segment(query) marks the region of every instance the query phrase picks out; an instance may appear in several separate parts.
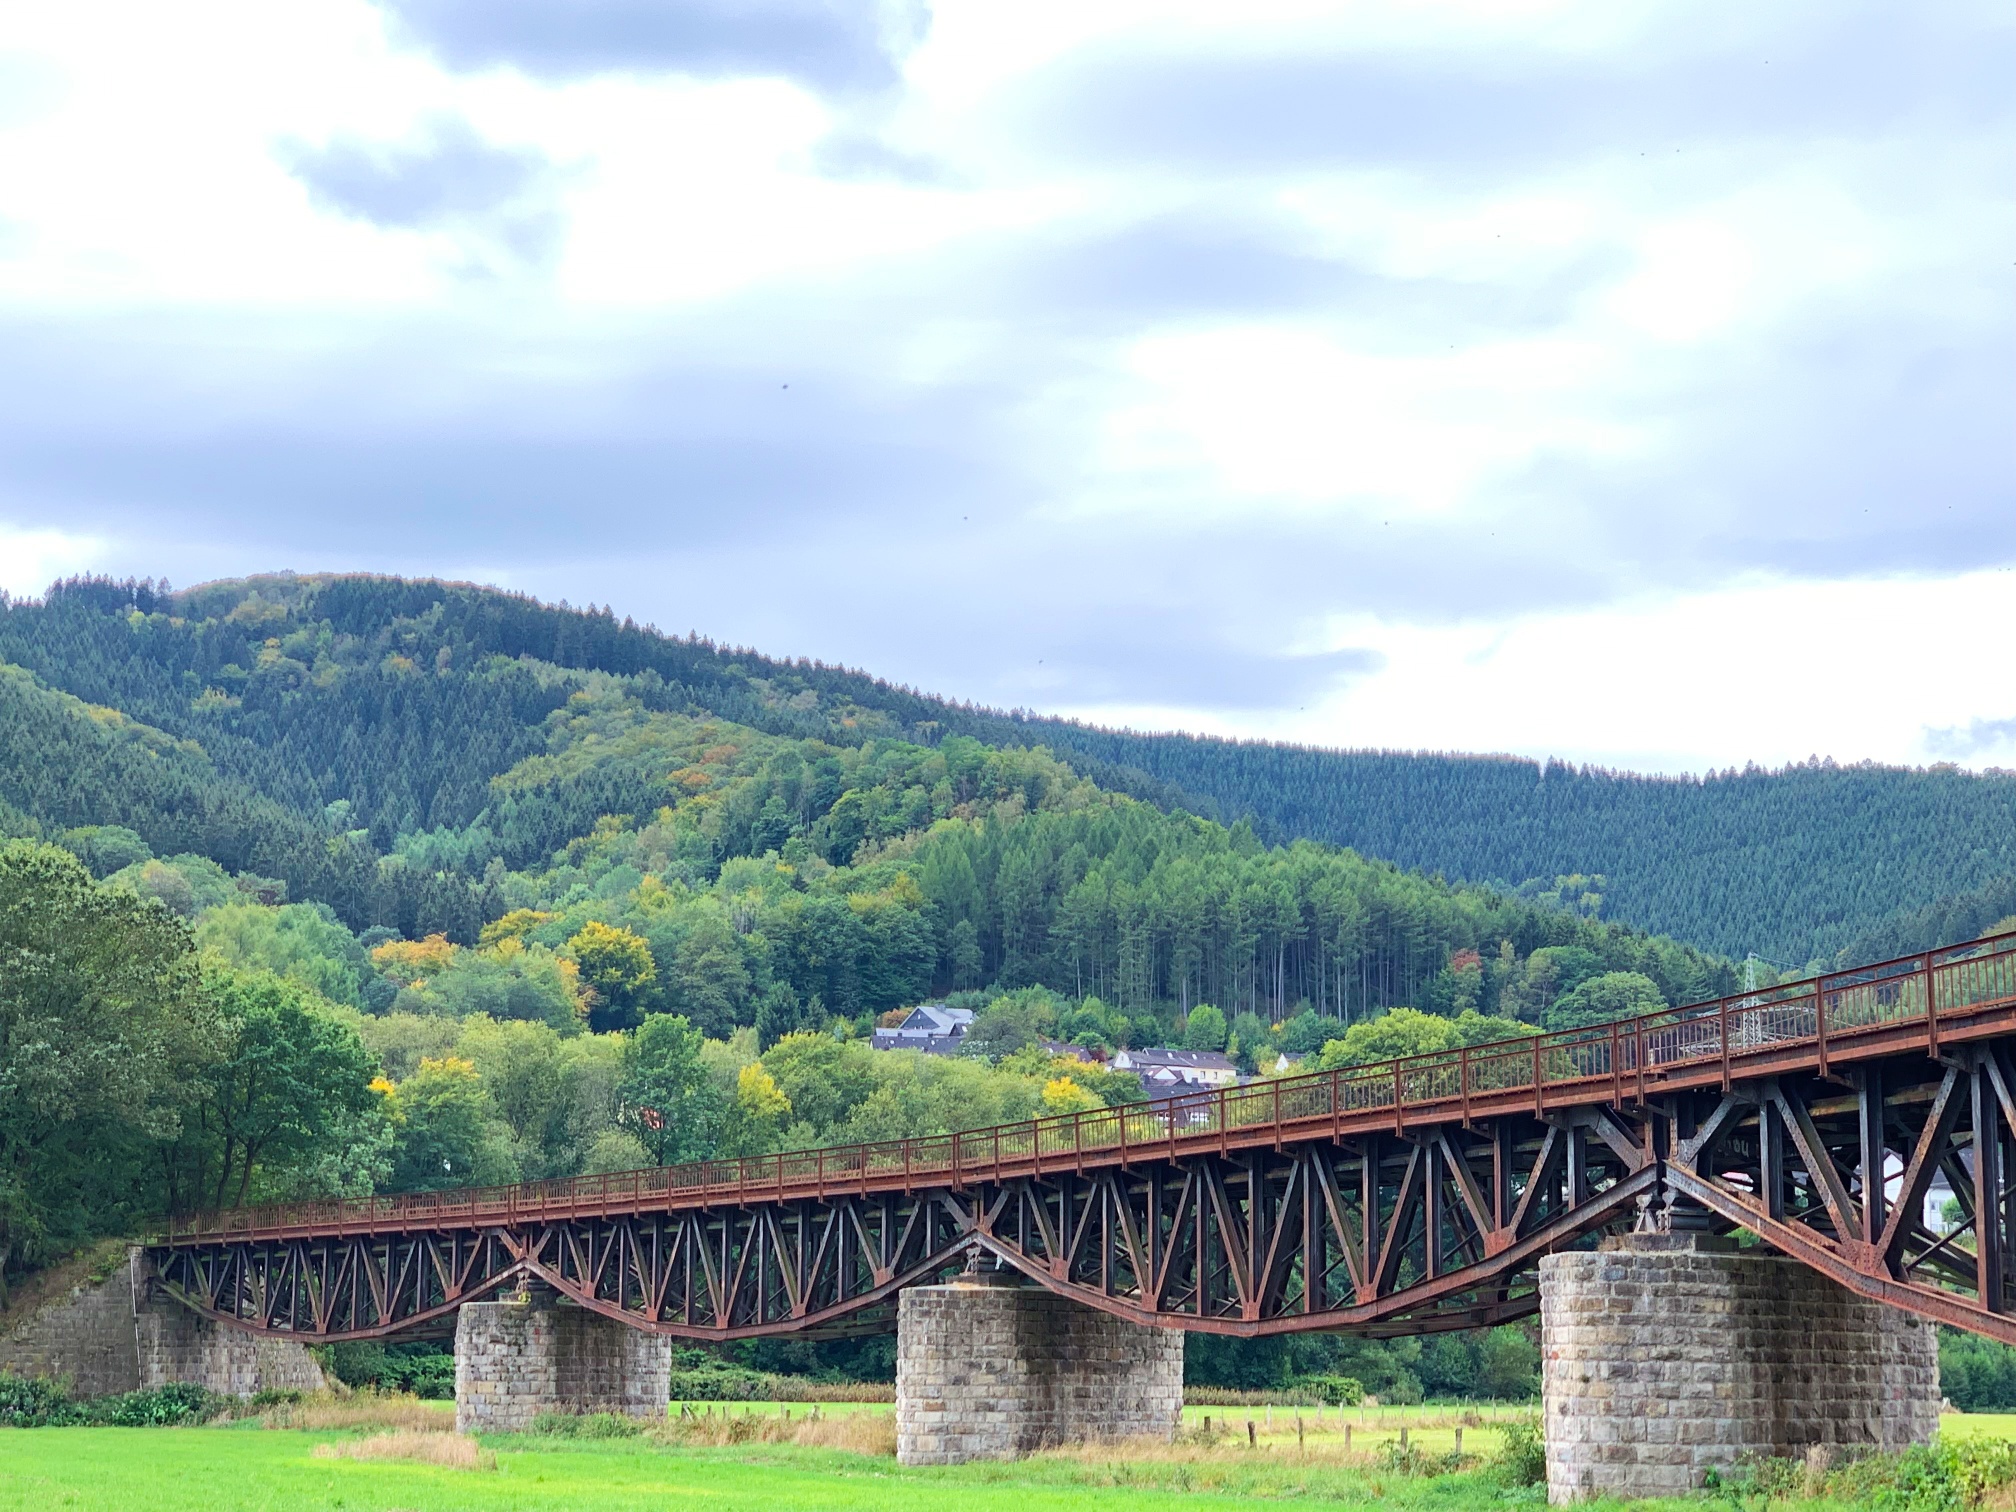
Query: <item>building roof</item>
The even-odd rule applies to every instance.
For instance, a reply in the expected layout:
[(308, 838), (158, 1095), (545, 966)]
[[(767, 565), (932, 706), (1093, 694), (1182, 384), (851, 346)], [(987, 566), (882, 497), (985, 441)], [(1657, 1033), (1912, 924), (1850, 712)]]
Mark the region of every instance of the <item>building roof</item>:
[(899, 1028), (905, 1031), (921, 1031), (937, 1034), (963, 1034), (974, 1020), (974, 1010), (951, 1008), (943, 1004), (922, 1004), (912, 1009)]
[(1127, 1060), (1129, 1069), (1147, 1070), (1157, 1068), (1182, 1069), (1230, 1073), (1235, 1069), (1233, 1061), (1221, 1051), (1194, 1051), (1165, 1048), (1123, 1050), (1116, 1055), (1116, 1063), (1123, 1055)]

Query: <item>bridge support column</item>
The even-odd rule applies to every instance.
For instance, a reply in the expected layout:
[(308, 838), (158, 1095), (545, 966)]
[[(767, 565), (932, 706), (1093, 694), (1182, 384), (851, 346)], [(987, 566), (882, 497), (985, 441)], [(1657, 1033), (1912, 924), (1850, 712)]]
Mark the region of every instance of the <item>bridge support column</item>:
[(1733, 1241), (1679, 1233), (1622, 1235), (1597, 1251), (1549, 1255), (1541, 1264), (1543, 1385), (1549, 1500), (1558, 1505), (1594, 1495), (1631, 1499), (1686, 1495), (1700, 1487), (1707, 1469), (1730, 1469), (1747, 1457), (1798, 1455), (1819, 1444), (1893, 1450), (1929, 1441), (1936, 1431), (1940, 1401), (1934, 1325), (1911, 1314), (1857, 1297), (1796, 1261), (1734, 1247)]
[(662, 1420), (668, 1405), (671, 1342), (586, 1309), (541, 1299), (465, 1304), (459, 1309), (455, 1342), (457, 1431), (523, 1432), (541, 1412), (609, 1413)]
[(1013, 1271), (969, 1272), (953, 1284), (912, 1288), (899, 1294), (897, 1396), (898, 1460), (905, 1465), (952, 1464), (978, 1459), (1012, 1457), (1060, 1443), (1145, 1436), (1169, 1437), (1178, 1426), (1182, 1401), (1183, 1333), (1139, 1326), (1024, 1283)]

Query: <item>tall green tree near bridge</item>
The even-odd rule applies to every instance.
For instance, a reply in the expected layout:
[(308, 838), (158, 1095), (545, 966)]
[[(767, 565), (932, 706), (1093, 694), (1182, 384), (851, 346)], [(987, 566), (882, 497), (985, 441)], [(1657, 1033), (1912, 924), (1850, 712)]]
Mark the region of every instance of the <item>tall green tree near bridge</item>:
[(10, 1267), (141, 1216), (148, 1204), (146, 1184), (136, 1178), (157, 1145), (179, 1136), (189, 1085), (215, 1060), (222, 1036), (215, 1006), (203, 991), (186, 925), (133, 895), (97, 887), (79, 860), (53, 847), (14, 842), (0, 845), (0, 1292)]

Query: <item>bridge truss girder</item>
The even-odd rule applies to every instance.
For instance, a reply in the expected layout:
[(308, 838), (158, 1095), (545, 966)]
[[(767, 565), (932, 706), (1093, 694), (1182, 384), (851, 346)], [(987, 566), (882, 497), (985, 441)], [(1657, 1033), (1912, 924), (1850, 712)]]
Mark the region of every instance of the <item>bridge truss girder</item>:
[(159, 1285), (199, 1313), (260, 1333), (321, 1341), (382, 1337), (434, 1327), (458, 1306), (537, 1281), (582, 1305), (646, 1330), (699, 1340), (888, 1330), (896, 1291), (950, 1274), (978, 1250), (1060, 1294), (1141, 1323), (1244, 1336), (1331, 1327), (1372, 1335), (1420, 1333), (1510, 1321), (1537, 1309), (1537, 1263), (1542, 1254), (1636, 1220), (1658, 1181), (1643, 1114), (1599, 1108), (1549, 1120), (1531, 1116), (1059, 1171), (975, 1185), (511, 1224), (175, 1246), (154, 1253)]
[[(946, 1277), (978, 1251), (1059, 1294), (1143, 1324), (1249, 1336), (1323, 1328), (1381, 1337), (1484, 1326), (1535, 1312), (1539, 1259), (1625, 1227), (1744, 1229), (1859, 1294), (2016, 1344), (2016, 1066), (2000, 1044), (1862, 1062), (1839, 1073), (1802, 1073), (1620, 1103), (1220, 1151), (1083, 1164), (993, 1181), (645, 1212), (318, 1237), (180, 1244), (154, 1252), (159, 1285), (197, 1312), (262, 1334), (325, 1341), (438, 1329), (458, 1306), (534, 1282), (639, 1329), (698, 1340), (887, 1331), (900, 1289)], [(1942, 1172), (1960, 1199), (1961, 1222), (1948, 1233), (1922, 1222), (1924, 1196)]]
[[(1720, 1227), (1744, 1229), (1852, 1291), (1988, 1337), (2016, 1345), (2016, 1279), (2010, 1263), (2016, 1224), (2016, 1070), (2004, 1043), (1951, 1046), (1943, 1055), (1866, 1061), (1842, 1072), (1732, 1083), (1721, 1092), (1671, 1098), (1658, 1123), (1663, 1185), (1675, 1212), (1708, 1212)], [(1942, 1174), (1961, 1206), (1960, 1221), (1949, 1229), (1924, 1223), (1924, 1199)]]

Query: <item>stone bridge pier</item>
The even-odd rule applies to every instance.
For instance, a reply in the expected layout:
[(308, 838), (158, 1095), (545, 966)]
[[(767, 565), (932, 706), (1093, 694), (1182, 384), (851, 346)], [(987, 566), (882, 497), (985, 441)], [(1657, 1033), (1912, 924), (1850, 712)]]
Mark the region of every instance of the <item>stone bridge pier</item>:
[(457, 1431), (523, 1432), (540, 1413), (607, 1413), (662, 1420), (667, 1412), (672, 1341), (556, 1298), (549, 1290), (535, 1289), (513, 1300), (464, 1304), (459, 1310), (454, 1347)]
[(1915, 1315), (1858, 1297), (1796, 1261), (1702, 1234), (1630, 1234), (1607, 1240), (1599, 1250), (1555, 1254), (1541, 1261), (1543, 1385), (1549, 1500), (1558, 1505), (1597, 1495), (1626, 1499), (1684, 1496), (1699, 1489), (1708, 1469), (1730, 1470), (1749, 1458), (1799, 1456), (1818, 1444), (1844, 1451), (1894, 1450), (1930, 1441), (1937, 1430), (1940, 1403), (1935, 1327)]
[(899, 1294), (897, 1396), (898, 1460), (907, 1465), (956, 1464), (976, 1459), (1013, 1457), (1062, 1443), (1150, 1436), (1168, 1439), (1179, 1425), (1182, 1402), (1183, 1332), (1140, 1326), (1050, 1293), (1008, 1269), (969, 1269), (950, 1284), (910, 1288)]

